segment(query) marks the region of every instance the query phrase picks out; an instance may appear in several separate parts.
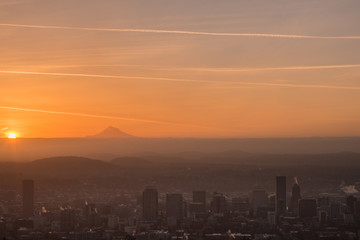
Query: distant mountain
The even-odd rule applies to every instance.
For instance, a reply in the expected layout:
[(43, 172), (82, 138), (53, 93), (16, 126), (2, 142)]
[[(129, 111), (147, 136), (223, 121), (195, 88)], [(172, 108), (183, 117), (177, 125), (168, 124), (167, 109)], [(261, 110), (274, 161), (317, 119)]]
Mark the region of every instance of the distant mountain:
[(119, 130), (120, 129), (110, 126), (104, 130), (96, 135), (88, 136), (90, 138), (132, 138), (136, 136), (131, 135)]

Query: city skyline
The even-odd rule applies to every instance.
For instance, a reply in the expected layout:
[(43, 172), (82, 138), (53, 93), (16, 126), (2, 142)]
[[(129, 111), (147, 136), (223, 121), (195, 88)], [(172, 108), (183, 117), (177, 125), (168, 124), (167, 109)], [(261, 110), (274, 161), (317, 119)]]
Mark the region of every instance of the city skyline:
[[(271, 191), (259, 188), (253, 188), (253, 193), (239, 192), (223, 192), (204, 190), (193, 190), (191, 194), (183, 190), (179, 192), (169, 191), (159, 192), (155, 186), (147, 186), (142, 189), (121, 189), (122, 197), (111, 195), (112, 191), (119, 191), (111, 187), (102, 191), (106, 196), (91, 197), (84, 188), (75, 194), (70, 188), (61, 198), (47, 194), (58, 190), (44, 186), (41, 180), (37, 182), (29, 179), (22, 181), (22, 193), (19, 197), (15, 190), (0, 190), (0, 197), (1, 203), (10, 210), (11, 214), (0, 212), (3, 216), (0, 220), (0, 237), (7, 239), (88, 239), (92, 240), (101, 239), (121, 240), (126, 239), (145, 239), (150, 237), (170, 239), (175, 237), (182, 240), (193, 239), (244, 239), (248, 240), (285, 239), (291, 240), (300, 239), (339, 239), (349, 240), (356, 239), (359, 233), (360, 215), (359, 192), (347, 193), (334, 192), (322, 193), (307, 188), (305, 197), (300, 196), (300, 184), (295, 176), (291, 196), (286, 197), (286, 193), (290, 191), (290, 184), (285, 183), (287, 176), (272, 176), (273, 187)], [(46, 196), (54, 201), (50, 203), (43, 198)], [(23, 208), (22, 212), (17, 209), (20, 204)], [(291, 203), (281, 198), (291, 199)], [(90, 197), (84, 199), (79, 196), (86, 196)], [(18, 203), (22, 198), (22, 204)], [(12, 228), (7, 227), (11, 224)]]

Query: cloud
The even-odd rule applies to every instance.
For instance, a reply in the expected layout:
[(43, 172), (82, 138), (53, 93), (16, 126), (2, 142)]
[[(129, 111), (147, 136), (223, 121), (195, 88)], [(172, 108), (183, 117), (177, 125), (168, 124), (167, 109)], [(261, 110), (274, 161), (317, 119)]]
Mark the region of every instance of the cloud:
[(138, 122), (150, 123), (154, 124), (167, 125), (179, 126), (194, 127), (203, 129), (207, 129), (220, 130), (232, 132), (237, 132), (236, 130), (232, 129), (228, 129), (212, 127), (209, 127), (201, 125), (186, 124), (173, 122), (163, 121), (145, 119), (133, 118), (120, 117), (116, 116), (103, 115), (89, 114), (70, 112), (56, 111), (48, 110), (36, 109), (26, 108), (22, 108), (7, 106), (0, 106), (0, 109), (9, 110), (20, 111), (31, 112), (44, 113), (51, 114), (66, 115), (83, 117), (98, 118), (109, 119), (120, 120)]
[(3, 135), (6, 135), (6, 130), (8, 130), (8, 127), (7, 127), (0, 129), (0, 133)]
[(28, 28), (43, 29), (66, 30), (92, 31), (113, 32), (133, 32), (144, 33), (167, 34), (194, 35), (212, 36), (229, 37), (251, 37), (274, 38), (279, 38), (302, 39), (342, 39), (344, 40), (349, 39), (356, 40), (360, 40), (360, 36), (327, 36), (305, 35), (279, 34), (257, 33), (227, 33), (209, 32), (195, 31), (173, 30), (149, 29), (125, 28), (104, 28), (82, 27), (61, 26), (41, 25), (15, 24), (9, 23), (0, 23), (0, 26), (9, 27)]
[(252, 68), (179, 68), (179, 70), (187, 70), (200, 71), (221, 72), (247, 72), (266, 71), (297, 70), (307, 70), (328, 69), (339, 69), (356, 68), (360, 68), (360, 64), (350, 64), (346, 65), (326, 65), (306, 66), (296, 66), (276, 67)]
[[(312, 70), (333, 69), (343, 69), (356, 68), (360, 68), (360, 64), (331, 65), (325, 65), (303, 66), (291, 66), (279, 67), (245, 68), (236, 67), (230, 68), (226, 68), (206, 67), (202, 68), (184, 67), (165, 67), (150, 65), (128, 64), (73, 64), (69, 65), (44, 65), (45, 67), (50, 68), (70, 68), (93, 67), (115, 67), (134, 68), (138, 68), (154, 70), (169, 71), (188, 71), (221, 72), (252, 72), (271, 71), (275, 71), (298, 70)], [(16, 66), (5, 66), (8, 67), (18, 67)], [(24, 67), (23, 65), (19, 67)]]
[(145, 119), (129, 118), (113, 116), (99, 115), (91, 114), (75, 113), (71, 112), (53, 111), (36, 109), (22, 108), (4, 106), (0, 106), (0, 109), (13, 110), (21, 111), (34, 112), (45, 113), (54, 114), (69, 115), (87, 117), (98, 118), (115, 119), (120, 120), (133, 121), (149, 123), (158, 124), (179, 125), (176, 123), (161, 121), (151, 120)]
[(328, 89), (351, 90), (360, 90), (360, 87), (352, 86), (323, 85), (307, 84), (278, 83), (254, 82), (230, 81), (203, 80), (186, 79), (174, 78), (146, 77), (140, 76), (131, 76), (109, 75), (86, 74), (82, 73), (60, 73), (38, 72), (10, 71), (1, 70), (0, 69), (0, 73), (13, 74), (37, 75), (58, 76), (70, 77), (68, 76), (78, 77), (105, 78), (118, 79), (125, 79), (148, 80), (163, 81), (174, 82), (197, 83), (212, 83), (210, 84), (218, 83), (225, 84), (223, 83), (232, 84), (238, 84), (234, 86), (214, 86), (208, 88), (227, 89), (248, 88), (249, 86), (258, 87), (280, 87), (303, 88), (313, 88)]
[[(301, 84), (281, 83), (276, 83), (256, 82), (238, 82), (238, 84), (239, 84), (262, 87), (276, 87), (297, 88), (309, 88), (328, 89), (349, 90), (360, 90), (360, 87), (352, 86), (345, 86), (329, 85), (325, 85), (305, 84)], [(222, 89), (232, 89), (243, 88), (243, 86), (214, 86), (216, 87), (211, 87), (209, 88)]]
[[(147, 80), (166, 81), (175, 82), (182, 82), (203, 83), (211, 83), (214, 81), (202, 80), (197, 80), (183, 79), (171, 78), (149, 77), (135, 76), (131, 76), (109, 75), (88, 74), (80, 73), (60, 73), (38, 72), (16, 71), (12, 71), (0, 70), (0, 73), (15, 74), (36, 75), (60, 76), (65, 76), (81, 77), (102, 78), (124, 79), (128, 79)], [(232, 82), (230, 83), (234, 83), (236, 82)]]

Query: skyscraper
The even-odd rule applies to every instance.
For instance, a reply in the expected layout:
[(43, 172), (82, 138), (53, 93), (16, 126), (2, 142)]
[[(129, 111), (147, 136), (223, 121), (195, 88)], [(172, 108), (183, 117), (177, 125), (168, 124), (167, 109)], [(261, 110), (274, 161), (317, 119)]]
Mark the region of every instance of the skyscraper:
[(75, 229), (76, 221), (76, 213), (74, 209), (63, 209), (60, 214), (60, 225), (61, 231), (65, 232), (69, 232), (74, 230)]
[(357, 198), (352, 195), (351, 195), (347, 197), (346, 201), (346, 205), (349, 207), (350, 213), (354, 213), (354, 207), (357, 200)]
[(176, 193), (171, 193), (166, 195), (166, 211), (167, 219), (173, 219), (176, 221), (181, 220), (183, 217), (183, 198), (182, 194)]
[(34, 215), (34, 181), (32, 180), (23, 180), (22, 185), (22, 189), (23, 193), (22, 198), (23, 196), (23, 216), (24, 218), (28, 218)]
[(5, 238), (6, 236), (6, 222), (2, 219), (0, 219), (0, 239), (7, 239)]
[(206, 211), (206, 191), (193, 191), (193, 194), (192, 203), (189, 204), (189, 209), (191, 213), (205, 213)]
[(301, 190), (299, 185), (298, 184), (297, 180), (295, 180), (295, 182), (292, 188), (292, 194), (289, 206), (289, 211), (296, 213), (299, 207), (299, 201), (301, 198)]
[(213, 197), (211, 204), (211, 210), (213, 213), (222, 214), (226, 213), (227, 209), (227, 203), (226, 198), (223, 194), (214, 192)]
[(155, 187), (147, 186), (143, 192), (143, 220), (146, 221), (152, 221), (152, 222), (157, 220), (158, 212), (158, 193)]
[(206, 205), (206, 191), (193, 191), (193, 202), (196, 203), (204, 203), (202, 204)]
[(335, 219), (340, 219), (342, 218), (341, 203), (339, 202), (332, 202), (330, 205), (330, 218), (334, 220)]
[(278, 214), (282, 214), (286, 212), (287, 200), (286, 201), (287, 196), (286, 191), (286, 176), (277, 176), (276, 179), (276, 213)]
[(301, 199), (299, 202), (299, 217), (302, 218), (308, 218), (315, 217), (317, 214), (317, 204), (315, 199)]
[(253, 192), (252, 201), (252, 205), (254, 213), (255, 215), (257, 211), (259, 207), (266, 207), (268, 203), (267, 200), (268, 200), (267, 195), (264, 189), (255, 189)]

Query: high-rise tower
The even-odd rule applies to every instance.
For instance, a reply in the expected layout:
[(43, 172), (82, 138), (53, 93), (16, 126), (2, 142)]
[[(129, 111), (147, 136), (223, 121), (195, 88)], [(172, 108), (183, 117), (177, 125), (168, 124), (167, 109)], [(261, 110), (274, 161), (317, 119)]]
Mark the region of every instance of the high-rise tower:
[(178, 193), (168, 193), (166, 196), (166, 210), (167, 222), (168, 226), (174, 226), (178, 225), (183, 218), (184, 213), (183, 209), (184, 203), (182, 194)]
[(22, 193), (23, 201), (23, 217), (26, 218), (32, 217), (34, 214), (34, 181), (32, 180), (23, 180), (22, 184), (22, 188), (23, 194)]
[(287, 201), (286, 184), (286, 176), (277, 176), (276, 179), (276, 213), (278, 214), (282, 214), (286, 212)]
[(157, 220), (158, 212), (158, 193), (155, 187), (147, 186), (143, 192), (143, 220), (146, 221), (151, 221), (153, 222)]
[(292, 194), (291, 199), (289, 205), (289, 211), (296, 213), (298, 211), (299, 207), (299, 201), (301, 198), (301, 190), (299, 185), (298, 184), (297, 180), (295, 178), (295, 182), (292, 188)]

